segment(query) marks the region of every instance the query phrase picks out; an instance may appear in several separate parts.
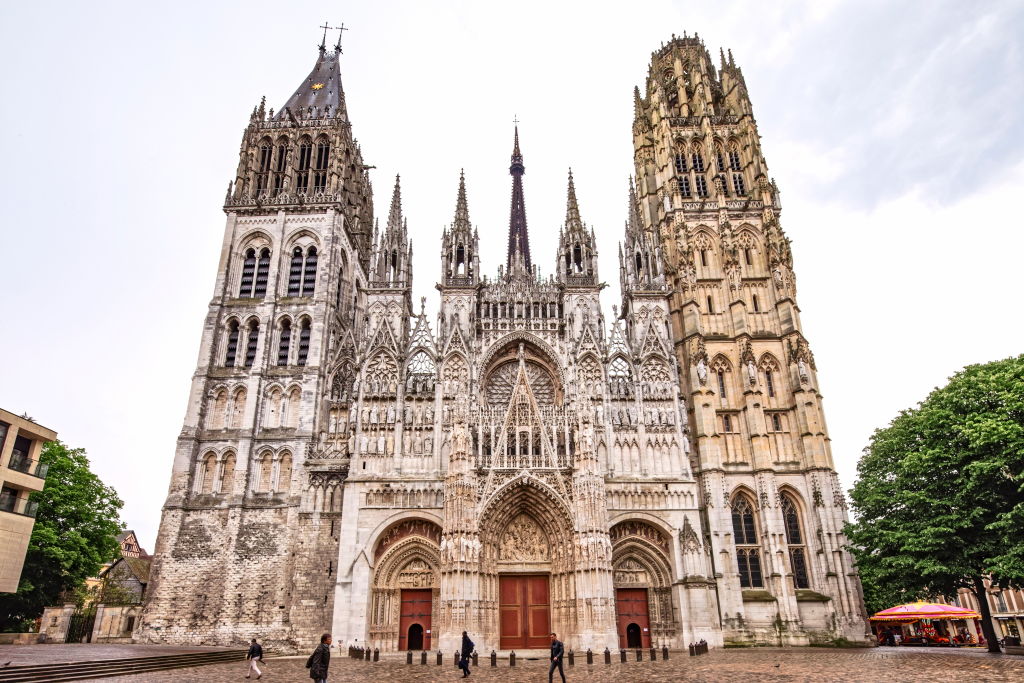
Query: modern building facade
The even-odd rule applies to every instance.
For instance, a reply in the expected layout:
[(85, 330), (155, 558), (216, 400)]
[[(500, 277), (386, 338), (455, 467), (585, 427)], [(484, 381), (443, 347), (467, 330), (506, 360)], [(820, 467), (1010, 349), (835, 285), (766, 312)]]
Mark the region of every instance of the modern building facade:
[[(729, 59), (717, 70), (697, 38), (675, 38), (654, 54), (645, 94), (636, 93), (636, 185), (627, 188), (619, 262), (622, 302), (605, 318), (595, 230), (584, 223), (570, 173), (565, 218), (548, 275), (531, 249), (526, 216), (525, 157), (515, 130), (510, 167), (512, 193), (507, 238), (472, 226), (466, 178), (458, 178), (453, 220), (440, 237), (440, 312), (434, 324), (413, 303), (412, 248), (397, 177), (383, 229), (374, 223), (371, 182), (347, 114), (337, 50), (322, 46), (313, 69), (280, 111), (256, 107), (243, 137), (239, 168), (224, 203), (228, 224), (164, 511), (139, 635), (149, 642), (226, 644), (255, 633), (279, 648), (303, 647), (327, 629), (339, 641), (389, 650), (456, 648), (463, 630), (471, 631), (481, 651), (544, 648), (553, 629), (573, 648), (683, 646), (690, 641), (800, 644), (866, 636), (860, 585), (841, 538), (845, 507), (832, 464), (812, 356), (800, 331), (789, 251), (740, 71)], [(488, 276), (480, 266), (480, 240), (508, 238), (507, 260)]]
[(17, 592), (26, 553), (35, 521), (36, 504), (28, 498), (34, 492), (44, 489), (47, 465), (41, 463), (39, 457), (43, 444), (56, 438), (56, 432), (41, 426), (31, 420), (0, 409), (0, 508), (0, 592)]

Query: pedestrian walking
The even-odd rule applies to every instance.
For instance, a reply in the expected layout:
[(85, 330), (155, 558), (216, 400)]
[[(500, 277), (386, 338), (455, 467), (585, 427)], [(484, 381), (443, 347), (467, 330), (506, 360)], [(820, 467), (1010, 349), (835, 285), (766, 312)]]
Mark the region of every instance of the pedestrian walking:
[(332, 637), (330, 633), (326, 633), (321, 636), (320, 643), (307, 660), (306, 664), (306, 668), (310, 669), (310, 678), (319, 683), (326, 683), (327, 679), (330, 657), (330, 649), (332, 641)]
[(475, 645), (468, 635), (466, 631), (462, 631), (461, 656), (459, 666), (463, 671), (463, 677), (468, 677), (470, 674), (470, 658), (474, 649)]
[(562, 683), (565, 683), (566, 680), (563, 668), (563, 664), (564, 646), (562, 642), (557, 639), (557, 633), (551, 633), (551, 664), (549, 670), (549, 683), (553, 682), (553, 674), (556, 667), (561, 677)]
[(256, 638), (252, 638), (250, 646), (246, 656), (249, 663), (248, 672), (245, 677), (249, 679), (254, 672), (258, 681), (261, 677), (262, 673), (257, 663), (262, 663), (263, 653), (262, 647), (258, 643)]

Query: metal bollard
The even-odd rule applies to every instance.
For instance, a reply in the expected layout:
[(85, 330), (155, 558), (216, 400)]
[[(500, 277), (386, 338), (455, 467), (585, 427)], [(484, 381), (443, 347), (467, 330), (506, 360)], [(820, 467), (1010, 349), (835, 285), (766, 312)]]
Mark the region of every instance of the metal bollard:
[(426, 665), (427, 661), (427, 653), (424, 649), (424, 651), (421, 651), (420, 664), (422, 665)]
[(379, 648), (374, 648), (373, 655), (373, 661), (378, 663), (379, 659)]
[(442, 665), (443, 656), (441, 651), (439, 650), (437, 653), (436, 659), (436, 663), (438, 666)]
[(689, 651), (689, 654), (691, 657), (696, 655), (694, 643), (690, 643), (688, 647)]
[(515, 651), (510, 652), (510, 667), (514, 667), (515, 666), (516, 656)]
[(492, 651), (490, 655), (490, 663), (491, 667), (496, 667), (496, 653), (492, 648)]
[(453, 658), (455, 668), (460, 668), (461, 658), (461, 653), (460, 651), (456, 651)]
[(623, 664), (627, 661), (627, 657), (626, 652), (624, 649), (620, 649), (620, 660)]
[(643, 657), (643, 652), (641, 649), (637, 648), (635, 651), (635, 657), (637, 662), (642, 661)]
[(669, 652), (667, 646), (663, 645), (662, 648), (662, 659), (664, 660), (668, 660), (669, 658)]
[(574, 652), (571, 648), (568, 654), (568, 663), (570, 667), (575, 665), (574, 664)]
[(594, 662), (593, 653), (592, 651), (589, 647), (586, 654), (587, 658), (587, 664), (591, 666)]
[(649, 653), (649, 657), (651, 661), (657, 661), (657, 652), (656, 648), (652, 646), (650, 649)]
[(478, 653), (475, 649), (472, 653), (472, 665), (474, 666), (478, 666)]
[(605, 651), (604, 652), (604, 663), (606, 664), (610, 664), (611, 662), (611, 656), (610, 649), (606, 647)]
[(413, 655), (412, 651), (407, 651), (407, 654), (406, 663), (411, 665), (413, 663), (412, 661)]
[(372, 661), (372, 650), (368, 647), (367, 646), (365, 653), (365, 660), (368, 661)]

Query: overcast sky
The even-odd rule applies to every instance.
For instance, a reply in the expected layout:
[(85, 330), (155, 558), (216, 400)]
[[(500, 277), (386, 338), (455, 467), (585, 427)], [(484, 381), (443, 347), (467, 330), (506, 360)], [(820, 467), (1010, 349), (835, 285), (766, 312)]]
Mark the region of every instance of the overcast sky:
[(626, 215), (627, 180), (632, 171), (632, 89), (645, 80), (651, 52), (674, 33), (698, 32), (717, 59), (719, 47), (730, 48), (744, 71), (768, 164), (782, 191), (782, 226), (792, 240), (804, 328), (816, 357), (836, 462), (845, 488), (853, 485), (856, 461), (871, 433), (965, 365), (1022, 353), (1020, 269), (1024, 222), (1011, 200), (1024, 190), (1024, 2), (898, 2), (583, 2), (206, 2), (7, 2), (0, 5), (0, 123), (4, 132), (0, 290), (6, 315), (0, 336), (0, 406), (54, 428), (68, 445), (87, 448), (94, 470), (124, 498), (123, 520), (152, 551), (225, 227), (221, 206), (251, 109), (266, 94), (268, 107), (279, 108), (312, 68), (322, 23), (345, 24), (343, 70), (349, 113), (374, 180), (376, 216), (386, 219), (394, 175), (401, 172), (405, 214), (415, 241), (415, 300), (424, 295), (436, 311), (440, 232), (453, 218), (459, 170), (465, 167), (471, 220), (480, 230), (484, 271), (494, 273), (505, 255), (513, 117), (518, 115), (526, 167), (525, 190), (533, 257), (545, 274), (553, 270), (558, 227), (564, 219), (566, 172), (572, 166), (583, 219), (597, 230), (607, 314), (618, 295), (616, 248)]

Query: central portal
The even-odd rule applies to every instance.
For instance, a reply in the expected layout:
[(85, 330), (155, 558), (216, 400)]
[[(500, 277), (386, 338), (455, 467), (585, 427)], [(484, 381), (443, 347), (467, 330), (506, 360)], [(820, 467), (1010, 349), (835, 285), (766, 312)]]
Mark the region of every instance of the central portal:
[(549, 578), (545, 575), (500, 575), (499, 580), (500, 610), (500, 646), (502, 650), (544, 648), (550, 644), (550, 623)]

